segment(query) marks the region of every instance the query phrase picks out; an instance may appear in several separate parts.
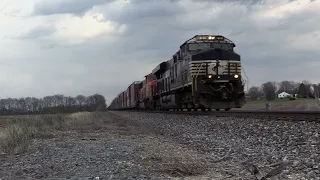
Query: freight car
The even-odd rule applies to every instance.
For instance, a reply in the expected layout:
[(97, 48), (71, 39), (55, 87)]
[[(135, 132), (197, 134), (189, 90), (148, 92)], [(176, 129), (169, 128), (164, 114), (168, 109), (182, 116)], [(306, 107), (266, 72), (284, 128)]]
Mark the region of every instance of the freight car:
[(170, 60), (162, 62), (149, 74), (145, 76), (144, 80), (140, 82), (134, 82), (122, 93), (111, 102), (109, 109), (118, 110), (124, 109), (145, 110), (170, 110), (168, 109), (181, 110), (186, 109), (189, 111), (192, 109), (196, 110), (200, 109), (204, 111), (214, 109), (218, 111), (221, 109), (228, 111), (232, 108), (241, 108), (245, 102), (244, 86), (246, 82), (241, 73), (241, 62), (240, 55), (233, 50), (236, 46), (231, 40), (221, 35), (197, 35), (182, 44), (179, 49)]

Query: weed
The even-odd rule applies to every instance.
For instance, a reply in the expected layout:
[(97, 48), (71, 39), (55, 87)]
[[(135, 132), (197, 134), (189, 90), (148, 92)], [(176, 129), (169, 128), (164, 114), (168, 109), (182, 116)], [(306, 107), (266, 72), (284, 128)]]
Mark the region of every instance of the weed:
[(36, 138), (48, 138), (52, 137), (53, 130), (59, 131), (64, 130), (77, 130), (90, 129), (96, 130), (101, 128), (101, 123), (106, 115), (105, 113), (97, 112), (88, 113), (84, 113), (77, 113), (69, 115), (65, 114), (38, 115), (31, 115), (21, 116), (14, 118), (10, 117), (6, 122), (0, 129), (0, 154), (2, 150), (2, 152), (6, 154), (14, 154), (21, 153), (27, 150), (32, 140)]

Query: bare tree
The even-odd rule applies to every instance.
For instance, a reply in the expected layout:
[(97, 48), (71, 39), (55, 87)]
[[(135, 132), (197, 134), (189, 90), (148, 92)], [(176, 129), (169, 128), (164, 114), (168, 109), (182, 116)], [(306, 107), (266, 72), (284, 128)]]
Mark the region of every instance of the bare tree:
[(262, 87), (266, 100), (274, 100), (276, 98), (277, 84), (276, 82), (269, 82), (271, 81), (267, 82), (263, 84), (262, 83)]
[(82, 95), (78, 95), (76, 98), (77, 104), (79, 107), (81, 112), (84, 107), (86, 103), (86, 97)]
[(263, 92), (261, 88), (256, 86), (253, 86), (249, 88), (247, 95), (248, 95), (250, 100), (256, 100), (261, 97), (263, 96)]
[(306, 80), (303, 80), (302, 82), (305, 86), (306, 87), (306, 91), (307, 97), (313, 97), (313, 95), (310, 90), (310, 88), (312, 85), (312, 83)]
[(104, 96), (98, 94), (94, 94), (96, 95), (93, 95), (96, 103), (96, 107), (95, 109), (99, 111), (103, 111), (106, 110), (107, 106), (106, 105), (106, 101), (104, 97)]
[(86, 97), (82, 95), (78, 95), (77, 97), (66, 97), (60, 94), (56, 95), (48, 96), (38, 99), (33, 97), (19, 98), (20, 99), (14, 98), (0, 99), (0, 114), (5, 115), (29, 114), (50, 113), (63, 113), (67, 112), (90, 111), (100, 111), (106, 109), (106, 105), (104, 96), (97, 94), (90, 96)]
[(297, 83), (293, 81), (289, 81), (286, 80), (282, 81), (279, 83), (279, 88), (277, 92), (277, 94), (281, 93), (282, 92), (286, 92), (291, 94), (295, 94), (297, 92), (295, 92), (297, 87), (298, 87)]
[(306, 85), (311, 85), (310, 81), (304, 80), (301, 82)]
[(303, 83), (301, 83), (299, 87), (298, 94), (299, 97), (306, 98), (308, 97), (308, 85), (306, 85)]

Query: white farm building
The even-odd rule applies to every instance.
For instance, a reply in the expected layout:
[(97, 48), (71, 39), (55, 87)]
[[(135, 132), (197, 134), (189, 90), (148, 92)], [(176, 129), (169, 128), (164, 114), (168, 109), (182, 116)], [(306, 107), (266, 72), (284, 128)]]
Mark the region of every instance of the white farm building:
[(282, 92), (278, 94), (278, 98), (282, 99), (283, 98), (292, 97), (292, 95), (288, 93), (284, 92)]

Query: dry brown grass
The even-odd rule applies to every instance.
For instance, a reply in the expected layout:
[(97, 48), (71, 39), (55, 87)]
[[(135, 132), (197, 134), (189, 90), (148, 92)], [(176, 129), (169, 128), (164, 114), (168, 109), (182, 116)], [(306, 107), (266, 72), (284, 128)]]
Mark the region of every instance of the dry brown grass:
[(36, 138), (49, 138), (54, 136), (54, 132), (58, 131), (69, 130), (95, 130), (101, 128), (101, 123), (106, 115), (106, 113), (100, 112), (91, 112), (93, 113), (83, 112), (85, 113), (65, 114), (39, 115), (13, 116), (1, 117), (0, 122), (0, 154), (17, 154), (23, 152), (27, 150), (32, 140)]

